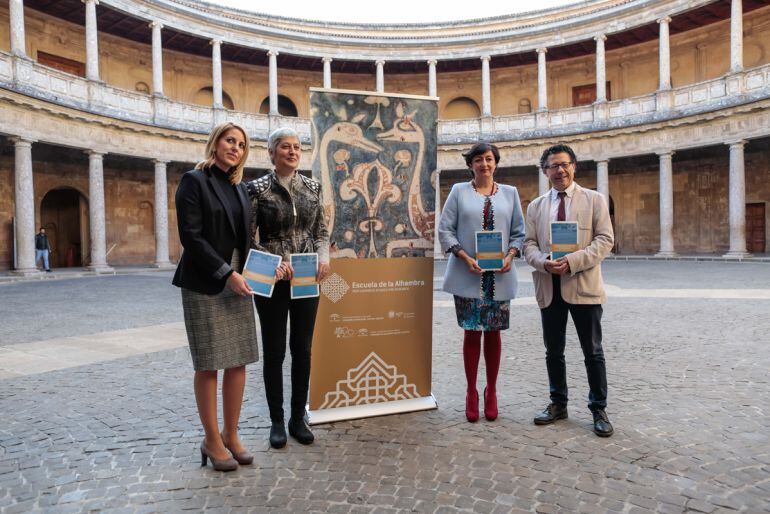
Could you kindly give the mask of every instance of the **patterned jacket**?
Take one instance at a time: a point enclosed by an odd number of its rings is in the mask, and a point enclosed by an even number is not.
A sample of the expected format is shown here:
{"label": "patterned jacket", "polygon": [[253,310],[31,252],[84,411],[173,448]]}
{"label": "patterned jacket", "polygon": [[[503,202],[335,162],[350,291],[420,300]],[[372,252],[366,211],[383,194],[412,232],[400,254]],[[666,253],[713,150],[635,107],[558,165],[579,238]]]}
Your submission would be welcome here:
{"label": "patterned jacket", "polygon": [[248,183],[247,187],[252,206],[252,219],[250,232],[253,236],[252,247],[256,249],[279,255],[287,262],[291,253],[318,253],[320,262],[329,262],[329,235],[321,203],[321,183],[296,172],[291,181],[289,191],[278,181],[274,170],[268,174]]}

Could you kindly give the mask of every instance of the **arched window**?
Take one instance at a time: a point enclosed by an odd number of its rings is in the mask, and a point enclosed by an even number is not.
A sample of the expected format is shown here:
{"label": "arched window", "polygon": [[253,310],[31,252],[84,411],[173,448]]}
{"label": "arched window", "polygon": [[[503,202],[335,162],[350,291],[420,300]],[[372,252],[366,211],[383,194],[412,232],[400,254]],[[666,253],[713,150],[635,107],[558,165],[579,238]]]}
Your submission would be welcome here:
{"label": "arched window", "polygon": [[[213,87],[202,87],[195,95],[193,99],[193,103],[209,107],[213,105]],[[223,90],[222,95],[223,106],[227,109],[234,110],[234,105],[230,96]]]}
{"label": "arched window", "polygon": [[[283,116],[292,117],[297,117],[298,113],[297,109],[293,101],[289,98],[283,95],[278,95],[278,113]],[[261,103],[259,110],[259,114],[269,114],[269,97],[266,97]]]}
{"label": "arched window", "polygon": [[452,100],[445,106],[442,118],[445,119],[456,119],[479,118],[481,113],[479,106],[475,101],[467,97],[459,97]]}

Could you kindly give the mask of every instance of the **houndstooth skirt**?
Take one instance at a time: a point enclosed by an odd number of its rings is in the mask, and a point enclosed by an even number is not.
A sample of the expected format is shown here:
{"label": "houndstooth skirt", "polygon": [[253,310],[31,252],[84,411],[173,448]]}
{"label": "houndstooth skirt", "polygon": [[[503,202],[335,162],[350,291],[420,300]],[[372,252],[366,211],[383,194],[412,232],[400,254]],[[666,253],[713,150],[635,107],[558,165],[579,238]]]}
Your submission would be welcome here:
{"label": "houndstooth skirt", "polygon": [[[259,359],[254,306],[252,296],[243,297],[233,292],[226,286],[221,293],[214,295],[203,294],[186,289],[181,290],[185,324],[193,364],[195,371],[205,371],[232,368],[255,362]],[[237,249],[233,256],[231,267],[238,269],[239,257]]]}

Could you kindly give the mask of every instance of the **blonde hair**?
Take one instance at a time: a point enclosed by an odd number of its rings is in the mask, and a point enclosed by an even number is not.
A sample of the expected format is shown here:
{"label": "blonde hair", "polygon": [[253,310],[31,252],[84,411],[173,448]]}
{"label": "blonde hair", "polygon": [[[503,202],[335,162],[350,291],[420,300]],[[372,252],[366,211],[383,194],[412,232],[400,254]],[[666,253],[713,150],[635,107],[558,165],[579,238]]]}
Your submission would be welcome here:
{"label": "blonde hair", "polygon": [[235,166],[233,171],[230,175],[230,180],[232,184],[239,184],[243,176],[243,169],[248,158],[250,142],[246,131],[240,126],[231,122],[226,122],[214,127],[209,137],[205,150],[206,159],[196,164],[195,169],[205,169],[209,168],[215,164],[215,157],[217,144],[227,131],[234,129],[239,130],[243,135],[245,142],[245,146],[243,154],[239,163]]}

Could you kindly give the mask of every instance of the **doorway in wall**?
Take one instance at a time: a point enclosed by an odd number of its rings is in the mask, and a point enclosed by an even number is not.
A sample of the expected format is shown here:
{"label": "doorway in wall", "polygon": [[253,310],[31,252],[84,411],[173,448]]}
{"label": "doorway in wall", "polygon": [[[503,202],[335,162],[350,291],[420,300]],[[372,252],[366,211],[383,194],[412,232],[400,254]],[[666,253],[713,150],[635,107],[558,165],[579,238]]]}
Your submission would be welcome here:
{"label": "doorway in wall", "polygon": [[40,209],[41,219],[41,226],[45,228],[51,246],[50,265],[57,268],[70,267],[82,267],[88,260],[88,201],[78,190],[71,188],[58,188],[50,191],[43,198]]}

